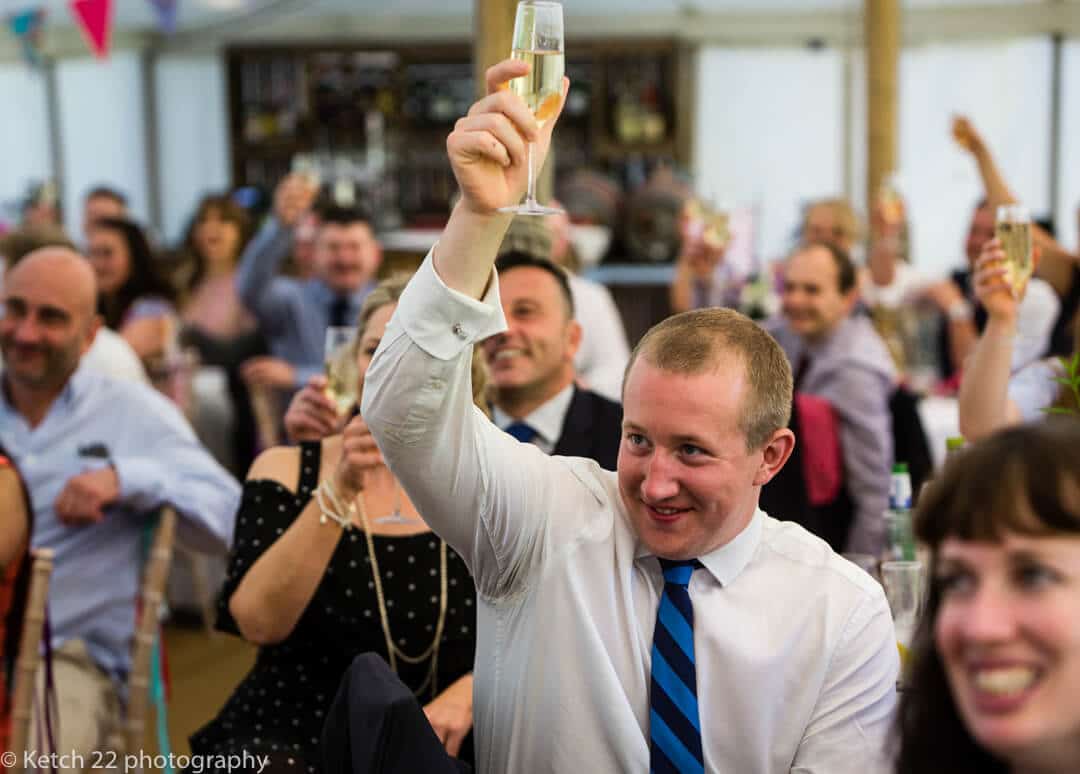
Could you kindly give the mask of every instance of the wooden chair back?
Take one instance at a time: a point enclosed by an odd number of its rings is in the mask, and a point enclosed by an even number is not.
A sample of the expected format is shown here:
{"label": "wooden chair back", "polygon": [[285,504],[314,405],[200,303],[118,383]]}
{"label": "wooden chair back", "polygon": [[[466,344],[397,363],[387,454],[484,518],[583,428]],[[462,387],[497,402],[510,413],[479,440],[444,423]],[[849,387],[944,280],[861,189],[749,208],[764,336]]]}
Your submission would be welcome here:
{"label": "wooden chair back", "polygon": [[31,551],[31,577],[20,642],[17,657],[13,685],[11,720],[10,749],[15,755],[16,765],[7,767],[12,774],[23,774],[23,754],[30,741],[30,726],[33,715],[36,677],[41,661],[40,648],[46,614],[49,587],[55,554],[51,549],[39,548]]}
{"label": "wooden chair back", "polygon": [[122,737],[122,743],[126,751],[137,751],[143,749],[146,724],[150,698],[149,694],[153,651],[159,626],[159,614],[165,595],[165,590],[173,553],[177,519],[177,513],[167,505],[162,510],[145,567],[140,597],[139,617],[137,621],[128,686],[128,702]]}

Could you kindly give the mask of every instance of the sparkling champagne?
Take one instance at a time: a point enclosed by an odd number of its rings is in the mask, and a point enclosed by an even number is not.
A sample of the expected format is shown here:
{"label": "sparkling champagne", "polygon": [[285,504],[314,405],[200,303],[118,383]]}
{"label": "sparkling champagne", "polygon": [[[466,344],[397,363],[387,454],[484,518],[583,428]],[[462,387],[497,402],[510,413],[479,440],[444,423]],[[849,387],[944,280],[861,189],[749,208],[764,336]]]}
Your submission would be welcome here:
{"label": "sparkling champagne", "polygon": [[1007,279],[1011,282],[1017,297],[1021,296],[1033,271],[1031,225],[1029,220],[999,217],[994,231],[1006,256]]}
{"label": "sparkling champagne", "polygon": [[326,394],[334,404],[339,415],[344,415],[351,411],[357,400],[357,376],[354,369],[345,366],[346,357],[342,356],[325,362],[325,373],[327,381]]}
{"label": "sparkling champagne", "polygon": [[528,63],[531,69],[527,75],[510,80],[509,87],[516,94],[523,99],[541,126],[556,115],[562,94],[564,71],[564,55],[562,51],[541,51],[514,49],[511,58]]}

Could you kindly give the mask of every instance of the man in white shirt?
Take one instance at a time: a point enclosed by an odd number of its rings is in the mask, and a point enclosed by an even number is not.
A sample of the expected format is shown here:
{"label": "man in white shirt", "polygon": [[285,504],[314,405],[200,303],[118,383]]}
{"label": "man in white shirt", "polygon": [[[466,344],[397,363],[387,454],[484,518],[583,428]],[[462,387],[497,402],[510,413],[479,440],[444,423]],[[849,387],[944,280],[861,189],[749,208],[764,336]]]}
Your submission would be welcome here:
{"label": "man in white shirt", "polygon": [[[479,772],[736,772],[740,774],[884,772],[879,759],[894,707],[899,654],[881,586],[800,527],[775,521],[757,508],[759,490],[789,458],[795,440],[787,427],[792,374],[782,351],[761,329],[730,310],[704,310],[660,324],[639,344],[626,380],[624,433],[616,475],[587,460],[548,456],[498,430],[471,402],[469,376],[472,345],[506,328],[492,265],[509,218],[497,209],[520,198],[526,183],[529,140],[542,163],[555,119],[540,129],[522,101],[499,85],[528,71],[524,62],[505,61],[487,72],[488,94],[456,126],[446,145],[462,194],[440,241],[406,289],[367,374],[362,411],[383,455],[431,526],[466,558],[479,589],[474,713]],[[371,454],[358,437],[345,439],[351,454]]]}

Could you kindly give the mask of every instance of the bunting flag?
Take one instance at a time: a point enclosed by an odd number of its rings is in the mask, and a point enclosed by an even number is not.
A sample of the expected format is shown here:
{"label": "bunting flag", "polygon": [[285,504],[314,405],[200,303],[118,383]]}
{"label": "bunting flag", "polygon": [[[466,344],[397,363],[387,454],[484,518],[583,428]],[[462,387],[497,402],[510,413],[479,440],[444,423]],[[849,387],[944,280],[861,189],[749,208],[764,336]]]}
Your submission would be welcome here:
{"label": "bunting flag", "polygon": [[171,35],[176,31],[177,19],[178,0],[149,0],[155,9],[160,30],[167,35]]}
{"label": "bunting flag", "polygon": [[8,16],[7,21],[9,28],[18,41],[24,60],[32,66],[39,66],[41,62],[41,51],[43,32],[43,26],[46,14],[45,9],[40,7],[25,10]]}
{"label": "bunting flag", "polygon": [[76,18],[88,44],[98,58],[103,59],[108,56],[111,35],[113,0],[71,0],[69,7]]}

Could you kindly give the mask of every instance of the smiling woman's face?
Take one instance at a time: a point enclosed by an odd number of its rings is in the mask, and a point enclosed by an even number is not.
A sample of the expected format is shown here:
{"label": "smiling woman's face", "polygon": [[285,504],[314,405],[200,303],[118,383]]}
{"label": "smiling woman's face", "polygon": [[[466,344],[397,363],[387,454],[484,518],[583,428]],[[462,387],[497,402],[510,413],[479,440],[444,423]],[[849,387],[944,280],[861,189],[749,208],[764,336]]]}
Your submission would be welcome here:
{"label": "smiling woman's face", "polygon": [[1012,763],[1079,753],[1080,749],[1080,537],[1030,537],[1012,533],[999,543],[964,541],[952,538],[942,541],[936,573],[942,599],[933,634],[957,708],[971,734],[983,746]]}

